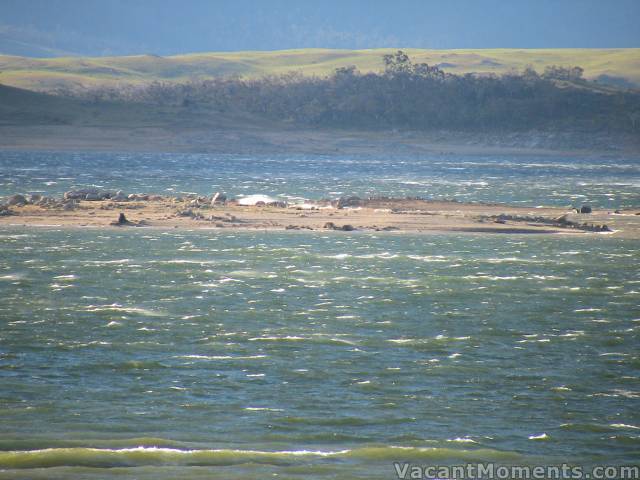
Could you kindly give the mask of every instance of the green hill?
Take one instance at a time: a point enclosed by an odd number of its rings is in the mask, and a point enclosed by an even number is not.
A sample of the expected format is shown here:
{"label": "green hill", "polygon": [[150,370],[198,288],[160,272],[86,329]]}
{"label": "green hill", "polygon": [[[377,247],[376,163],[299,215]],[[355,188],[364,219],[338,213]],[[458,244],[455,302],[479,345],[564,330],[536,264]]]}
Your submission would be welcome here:
{"label": "green hill", "polygon": [[[143,83],[154,81],[182,82],[194,78],[200,79],[233,75],[256,77],[295,71],[307,75],[327,75],[339,67],[354,65],[363,72],[382,70],[382,56],[396,49],[349,50],[304,49],[297,50],[206,53],[163,57],[150,55],[118,57],[91,57],[32,58],[0,55],[0,83],[33,90],[51,91],[61,87],[78,86],[107,85],[118,82]],[[438,50],[404,49],[415,62],[425,62],[451,73],[502,73],[521,70],[530,65],[541,73],[548,65],[580,66],[584,69],[586,78],[614,84],[640,86],[640,49],[502,49],[480,50]]]}
{"label": "green hill", "polygon": [[115,102],[102,102],[98,103],[46,94],[3,85],[0,85],[0,127],[43,126],[98,126],[102,127],[117,126],[135,126],[164,125],[169,122],[182,121],[173,109],[154,108],[135,104],[127,104]]}

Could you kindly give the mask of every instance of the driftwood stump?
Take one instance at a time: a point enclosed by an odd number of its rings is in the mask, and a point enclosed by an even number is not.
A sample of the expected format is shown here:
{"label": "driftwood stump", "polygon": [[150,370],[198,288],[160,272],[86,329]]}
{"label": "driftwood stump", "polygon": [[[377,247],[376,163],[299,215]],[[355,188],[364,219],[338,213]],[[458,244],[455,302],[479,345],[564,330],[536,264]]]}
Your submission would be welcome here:
{"label": "driftwood stump", "polygon": [[124,213],[120,213],[117,221],[113,221],[110,225],[115,226],[130,226],[137,225],[133,222],[129,221],[126,217]]}

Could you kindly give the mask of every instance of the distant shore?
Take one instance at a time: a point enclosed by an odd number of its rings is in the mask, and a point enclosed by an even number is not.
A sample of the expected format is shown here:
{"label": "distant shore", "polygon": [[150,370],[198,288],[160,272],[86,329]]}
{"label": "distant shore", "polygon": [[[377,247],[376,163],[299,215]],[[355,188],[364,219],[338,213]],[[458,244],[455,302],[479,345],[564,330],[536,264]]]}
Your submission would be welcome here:
{"label": "distant shore", "polygon": [[575,235],[608,234],[626,238],[640,239],[640,211],[620,211],[594,210],[587,214],[556,207],[535,208],[494,204],[479,204],[408,199],[358,199],[353,197],[342,202],[330,201],[310,202],[294,205],[275,204],[239,205],[237,199],[219,203],[213,197],[166,197],[154,195],[134,195],[130,198],[80,200],[68,198],[64,199],[38,198],[24,201],[16,196],[10,206],[4,206],[0,212],[0,227],[21,226],[32,227],[157,228],[259,230],[275,231],[292,230],[327,232],[332,231],[397,232],[418,233],[441,232],[462,232],[482,234],[517,233],[545,234],[560,233]]}
{"label": "distant shore", "polygon": [[445,155],[449,154],[468,155],[553,156],[591,156],[614,157],[629,155],[640,155],[640,141],[629,137],[565,132],[484,133],[440,131],[425,132],[405,131],[374,131],[285,128],[272,128],[262,125],[200,127],[192,125],[151,125],[146,123],[137,125],[0,125],[0,151],[121,152],[205,153],[218,154],[292,154],[347,155],[370,154],[395,155]]}

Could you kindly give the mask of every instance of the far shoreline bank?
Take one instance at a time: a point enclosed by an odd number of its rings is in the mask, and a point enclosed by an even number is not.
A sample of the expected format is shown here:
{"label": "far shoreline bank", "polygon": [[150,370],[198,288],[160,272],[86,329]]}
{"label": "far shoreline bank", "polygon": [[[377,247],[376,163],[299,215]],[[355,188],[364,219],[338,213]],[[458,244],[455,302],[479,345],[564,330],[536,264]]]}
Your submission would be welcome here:
{"label": "far shoreline bank", "polygon": [[294,154],[309,155],[441,155],[549,157],[580,157],[617,158],[627,156],[640,156],[640,143],[632,139],[590,135],[585,133],[560,133],[527,132],[498,134],[472,132],[358,131],[317,129],[272,129],[250,126],[245,129],[231,128],[216,128],[208,129],[160,126],[121,126],[41,125],[18,126],[2,125],[0,129],[0,152],[24,152],[28,151],[78,153],[159,153],[265,155]]}

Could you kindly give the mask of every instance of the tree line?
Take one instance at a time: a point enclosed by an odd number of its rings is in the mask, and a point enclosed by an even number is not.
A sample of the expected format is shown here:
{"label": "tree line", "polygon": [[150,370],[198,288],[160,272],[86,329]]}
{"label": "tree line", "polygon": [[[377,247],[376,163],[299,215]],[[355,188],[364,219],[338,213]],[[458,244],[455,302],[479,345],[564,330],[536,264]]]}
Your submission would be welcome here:
{"label": "tree line", "polygon": [[339,68],[329,77],[310,77],[295,73],[251,79],[237,77],[196,80],[178,84],[157,82],[140,86],[126,85],[79,90],[62,90],[57,93],[96,102],[130,102],[175,107],[180,109],[224,113],[246,113],[267,119],[315,126],[349,128],[383,128],[485,130],[574,129],[590,131],[603,130],[640,132],[640,91],[605,88],[586,80],[580,67],[550,66],[541,74],[529,67],[522,72],[500,75],[452,74],[425,63],[415,63],[402,51],[384,56],[384,70],[378,73],[361,73],[354,66]]}

